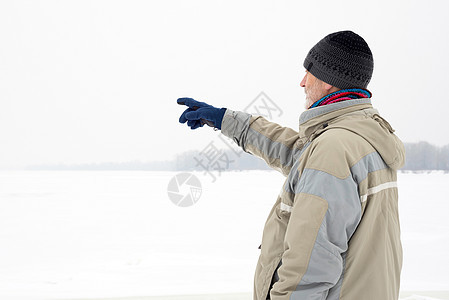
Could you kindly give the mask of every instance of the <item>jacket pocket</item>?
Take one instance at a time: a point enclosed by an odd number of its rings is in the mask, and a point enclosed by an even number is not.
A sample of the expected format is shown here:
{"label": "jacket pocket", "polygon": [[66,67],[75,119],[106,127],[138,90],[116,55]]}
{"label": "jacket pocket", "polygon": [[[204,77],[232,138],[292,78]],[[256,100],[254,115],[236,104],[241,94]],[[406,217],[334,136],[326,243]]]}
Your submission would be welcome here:
{"label": "jacket pocket", "polygon": [[254,300],[266,300],[268,295],[274,273],[280,262],[283,254],[278,254],[272,261],[265,265],[264,266],[262,257],[260,257],[256,270],[256,275],[254,285]]}

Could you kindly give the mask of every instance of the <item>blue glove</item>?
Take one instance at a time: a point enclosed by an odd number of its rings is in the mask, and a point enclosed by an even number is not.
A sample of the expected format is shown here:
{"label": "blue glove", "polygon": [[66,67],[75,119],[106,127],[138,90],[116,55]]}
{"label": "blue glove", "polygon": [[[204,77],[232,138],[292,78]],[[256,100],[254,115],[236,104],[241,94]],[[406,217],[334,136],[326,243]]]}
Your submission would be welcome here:
{"label": "blue glove", "polygon": [[226,108],[216,108],[206,103],[197,101],[191,98],[177,98],[177,103],[181,105],[185,105],[189,107],[182,114],[179,119],[179,123],[183,123],[187,122],[187,124],[192,130],[201,127],[205,124],[211,127],[214,127],[221,130],[221,125],[224,114],[225,114]]}

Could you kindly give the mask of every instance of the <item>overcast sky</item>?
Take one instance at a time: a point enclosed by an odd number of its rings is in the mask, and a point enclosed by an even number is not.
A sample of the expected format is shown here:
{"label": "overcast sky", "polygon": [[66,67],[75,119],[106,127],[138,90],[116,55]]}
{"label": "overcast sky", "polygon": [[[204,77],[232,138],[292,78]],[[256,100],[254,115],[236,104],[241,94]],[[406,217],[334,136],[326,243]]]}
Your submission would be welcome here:
{"label": "overcast sky", "polygon": [[217,139],[217,133],[207,126],[193,131],[177,121],[184,108],[176,104],[177,97],[189,96],[217,107],[243,110],[262,90],[284,113],[273,121],[297,130],[299,116],[304,109],[304,93],[299,84],[304,74],[303,61],[309,49],[328,33],[343,30],[351,30],[361,35],[368,43],[374,55],[374,75],[368,88],[373,94],[372,103],[391,124],[404,142],[428,141],[437,145],[449,144],[449,98],[447,88],[449,64],[449,1],[327,1],[119,1],[0,1],[0,167],[19,167],[32,164],[77,163],[142,160],[147,161],[172,159],[177,153],[192,149],[202,150],[209,142]]}

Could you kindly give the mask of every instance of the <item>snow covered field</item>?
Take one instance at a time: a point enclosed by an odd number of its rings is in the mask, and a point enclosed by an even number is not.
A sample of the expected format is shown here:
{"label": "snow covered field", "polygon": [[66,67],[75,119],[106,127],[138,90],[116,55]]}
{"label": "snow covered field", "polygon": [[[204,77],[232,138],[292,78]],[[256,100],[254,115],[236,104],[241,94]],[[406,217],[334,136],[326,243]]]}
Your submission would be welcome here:
{"label": "snow covered field", "polygon": [[[202,184],[201,196],[195,205],[188,207],[175,206],[169,199],[167,189],[169,182],[177,172],[111,171],[2,171],[0,177],[0,299],[72,299],[103,298],[156,299],[148,296],[237,293],[233,299],[251,299],[253,274],[257,260],[264,222],[285,178],[275,171],[258,171],[224,172],[213,182],[210,176],[201,172],[194,172]],[[399,179],[400,211],[404,258],[402,285],[403,299],[447,299],[449,288],[449,203],[447,193],[449,185],[449,174],[437,173],[400,174]],[[202,299],[231,299],[231,297],[205,296]],[[427,293],[423,291],[447,291],[427,294],[432,297],[416,297]],[[200,299],[196,296],[170,299]]]}

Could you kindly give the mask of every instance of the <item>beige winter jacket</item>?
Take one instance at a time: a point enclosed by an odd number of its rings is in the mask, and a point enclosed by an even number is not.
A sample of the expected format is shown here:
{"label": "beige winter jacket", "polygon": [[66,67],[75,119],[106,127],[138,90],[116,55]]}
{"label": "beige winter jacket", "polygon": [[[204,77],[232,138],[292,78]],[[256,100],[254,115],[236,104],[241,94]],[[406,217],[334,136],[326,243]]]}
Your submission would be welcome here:
{"label": "beige winter jacket", "polygon": [[394,130],[371,105],[371,99],[353,99],[308,110],[300,116],[299,132],[268,121],[262,117],[227,109],[222,122],[222,133],[231,138],[246,152],[262,158],[267,164],[287,177],[279,195],[266,221],[261,244],[261,251],[254,276],[254,299],[261,300],[313,299],[366,300],[398,300],[402,262],[402,252],[398,211],[397,168],[403,167],[405,154],[402,142],[393,134]]}

